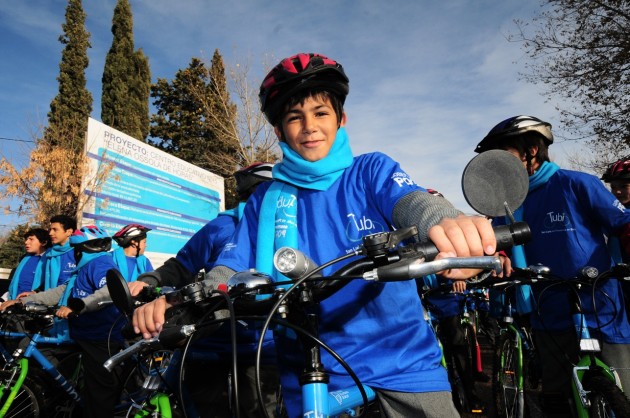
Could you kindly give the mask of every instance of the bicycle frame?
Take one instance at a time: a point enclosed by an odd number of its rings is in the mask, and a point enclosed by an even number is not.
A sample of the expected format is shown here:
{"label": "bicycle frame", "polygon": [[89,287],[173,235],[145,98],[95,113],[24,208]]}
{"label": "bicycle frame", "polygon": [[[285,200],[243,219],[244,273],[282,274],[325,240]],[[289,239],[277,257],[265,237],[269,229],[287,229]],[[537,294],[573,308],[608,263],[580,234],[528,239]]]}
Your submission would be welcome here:
{"label": "bicycle frame", "polygon": [[[29,358],[32,358],[39,363],[42,369],[51,376],[58,385],[62,389],[70,396],[72,400],[80,404],[82,400],[76,389],[55,367],[37,348],[38,343],[56,344],[58,345],[69,344],[70,342],[66,340],[62,340],[56,337],[47,337],[37,333],[31,336],[31,340],[28,345],[23,354],[17,361],[13,361],[8,364],[13,370],[15,374],[19,374],[18,378],[13,385],[9,388],[10,392],[5,402],[0,410],[0,418],[4,417],[11,406],[13,401],[21,388],[24,381],[29,371]],[[7,388],[6,382],[0,382],[0,392],[4,392]],[[16,336],[21,333],[7,333]]]}
{"label": "bicycle frame", "polygon": [[599,341],[591,336],[586,321],[579,304],[573,303],[575,311],[572,316],[580,346],[580,351],[584,354],[573,369],[572,374],[572,390],[574,398],[574,402],[578,418],[587,418],[590,416],[589,409],[591,405],[589,394],[590,392],[584,389],[582,382],[585,373],[590,370],[597,369],[604,376],[621,388],[620,382],[615,371],[596,356],[596,353],[601,352]]}

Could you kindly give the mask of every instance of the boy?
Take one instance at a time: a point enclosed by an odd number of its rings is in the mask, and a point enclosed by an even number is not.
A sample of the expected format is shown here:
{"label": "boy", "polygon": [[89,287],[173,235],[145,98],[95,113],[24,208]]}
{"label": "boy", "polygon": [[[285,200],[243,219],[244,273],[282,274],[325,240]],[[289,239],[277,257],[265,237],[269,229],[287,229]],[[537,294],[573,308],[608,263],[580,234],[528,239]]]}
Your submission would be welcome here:
{"label": "boy", "polygon": [[[589,174],[561,169],[550,160],[548,148],[554,142],[550,124],[532,116],[521,115],[507,119],[496,125],[476,147],[478,153],[493,149],[504,149],[519,158],[529,173],[529,192],[522,206],[515,211],[515,217],[528,223],[532,233],[532,240],[524,246],[524,253],[512,252],[512,264],[519,267],[540,263],[550,268],[555,275],[569,279],[575,277],[580,269],[586,265],[596,267],[600,272],[607,270],[614,264],[606,244],[606,236],[614,236],[627,229],[630,222],[630,212],[606,189],[598,178]],[[531,314],[531,321],[538,352],[541,356],[542,372],[543,407],[549,412],[566,412],[571,393],[570,384],[572,365],[578,357],[577,341],[570,314],[568,287],[555,286],[546,290],[544,282],[531,287],[538,306]],[[606,364],[617,367],[623,388],[630,388],[630,372],[626,369],[630,361],[630,325],[626,316],[620,282],[610,279],[594,291],[587,287],[580,292],[582,307],[593,335],[603,341],[601,355]],[[496,219],[497,223],[502,223],[503,219]]]}
{"label": "boy", "polygon": [[10,300],[30,294],[41,285],[42,272],[41,269],[42,256],[46,250],[50,247],[50,240],[48,232],[44,229],[40,228],[34,228],[29,230],[24,234],[25,254],[20,261],[17,267],[11,273],[9,278],[10,282],[8,292],[3,296],[3,300]]}
{"label": "boy", "polygon": [[82,309],[75,309],[77,302],[83,307],[81,299],[92,294],[106,283],[105,277],[108,270],[117,269],[109,252],[111,245],[111,238],[102,230],[95,226],[83,226],[70,237],[69,242],[74,250],[77,262],[77,274],[71,281],[64,285],[21,299],[22,303],[31,301],[43,303],[51,306],[58,305],[57,317],[69,321],[70,337],[81,347],[85,385],[82,395],[84,399],[86,416],[109,418],[114,416],[114,408],[121,390],[119,381],[103,367],[103,363],[122,347],[123,340],[120,334],[120,328],[112,330],[113,325],[120,315],[117,309],[112,304],[98,311],[85,313],[72,317],[71,314],[80,312]]}
{"label": "boy", "polygon": [[[429,237],[441,251],[441,256],[494,254],[496,243],[489,222],[482,217],[465,217],[444,199],[429,194],[414,183],[398,164],[385,155],[377,153],[353,157],[345,130],[346,116],[342,108],[350,85],[340,63],[319,54],[299,54],[281,61],[265,78],[259,91],[262,109],[278,136],[284,157],[272,170],[275,181],[261,185],[250,198],[234,235],[220,256],[209,276],[216,281],[225,281],[235,271],[243,271],[255,266],[258,271],[273,273],[273,248],[286,245],[298,248],[318,263],[331,260],[360,244],[363,235],[418,224],[421,239]],[[452,402],[446,372],[440,364],[441,353],[436,340],[422,316],[422,308],[413,281],[371,283],[355,280],[321,304],[322,312],[334,312],[334,319],[325,315],[321,316],[320,336],[354,368],[362,382],[377,389],[382,412],[389,417],[400,416],[459,417]],[[284,398],[290,417],[301,416],[299,388],[296,381],[303,365],[286,360],[287,351],[293,350],[294,341],[277,338]],[[166,302],[162,298],[134,312],[134,326],[147,337],[161,329]],[[322,361],[331,375],[331,390],[353,383],[344,370],[325,352]],[[475,274],[469,271],[450,271],[449,278],[467,278]]]}
{"label": "boy", "polygon": [[153,267],[150,261],[144,254],[147,244],[147,234],[151,229],[138,224],[130,224],[122,228],[114,234],[113,239],[119,246],[112,254],[114,262],[127,282],[132,282],[136,280],[140,274],[153,271]]}
{"label": "boy", "polygon": [[74,253],[69,243],[69,239],[76,229],[77,225],[75,219],[65,215],[58,215],[51,218],[49,232],[51,242],[53,246],[45,255],[44,276],[45,277],[43,290],[47,290],[67,282],[70,278],[76,266],[74,258]]}

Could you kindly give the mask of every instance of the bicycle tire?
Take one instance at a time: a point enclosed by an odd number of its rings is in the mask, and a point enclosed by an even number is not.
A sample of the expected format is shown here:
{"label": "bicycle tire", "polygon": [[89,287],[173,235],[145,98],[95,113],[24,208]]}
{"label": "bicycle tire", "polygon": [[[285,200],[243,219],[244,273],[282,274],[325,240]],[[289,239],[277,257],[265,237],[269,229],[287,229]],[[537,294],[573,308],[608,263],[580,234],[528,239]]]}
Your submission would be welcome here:
{"label": "bicycle tire", "polygon": [[[44,415],[44,395],[41,386],[34,381],[31,377],[26,376],[18,392],[11,405],[4,416],[6,418],[38,418]],[[9,382],[8,387],[12,386],[14,381],[12,372],[7,370],[0,370],[0,381],[5,382]],[[3,394],[0,404],[4,405],[7,396]]]}
{"label": "bicycle tire", "polygon": [[525,400],[525,392],[519,393],[518,386],[518,378],[517,365],[518,349],[515,342],[511,337],[511,333],[505,333],[500,338],[498,347],[493,360],[493,375],[492,380],[493,396],[493,400],[496,411],[497,417],[502,418],[525,418],[528,414],[528,409]]}
{"label": "bicycle tire", "polygon": [[589,397],[592,404],[589,409],[590,417],[594,418],[619,417],[630,417],[630,402],[621,389],[615,383],[605,376],[596,372],[586,372],[582,381],[585,390],[590,391]]}

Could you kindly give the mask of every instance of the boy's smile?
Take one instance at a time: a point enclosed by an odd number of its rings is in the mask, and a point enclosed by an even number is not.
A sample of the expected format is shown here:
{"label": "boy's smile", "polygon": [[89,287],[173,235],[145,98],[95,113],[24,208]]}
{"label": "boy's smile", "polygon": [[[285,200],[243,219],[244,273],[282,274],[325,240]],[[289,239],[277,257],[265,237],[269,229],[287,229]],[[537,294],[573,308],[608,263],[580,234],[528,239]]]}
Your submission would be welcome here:
{"label": "boy's smile", "polygon": [[[321,96],[312,96],[305,99],[303,103],[299,103],[287,110],[281,121],[282,130],[284,134],[284,139],[289,147],[306,160],[312,162],[319,161],[327,156],[334,142],[338,128],[345,125],[346,117],[344,112],[340,124],[328,98]],[[276,133],[280,139],[280,131],[276,127]]]}

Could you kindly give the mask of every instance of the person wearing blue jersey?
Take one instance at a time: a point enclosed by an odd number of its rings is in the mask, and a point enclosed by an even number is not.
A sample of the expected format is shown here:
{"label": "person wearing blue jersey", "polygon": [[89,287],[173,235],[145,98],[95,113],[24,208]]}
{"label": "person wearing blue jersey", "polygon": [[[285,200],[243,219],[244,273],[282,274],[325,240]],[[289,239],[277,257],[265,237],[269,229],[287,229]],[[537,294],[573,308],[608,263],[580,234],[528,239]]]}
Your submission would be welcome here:
{"label": "person wearing blue jersey", "polygon": [[69,244],[69,238],[77,228],[75,219],[65,215],[52,216],[50,220],[49,234],[52,246],[44,255],[44,275],[43,286],[39,290],[47,290],[66,283],[72,275],[76,267],[73,250]]}
{"label": "person wearing blue jersey", "polygon": [[[349,81],[340,63],[320,54],[301,53],[281,61],[264,79],[259,94],[263,112],[275,129],[284,159],[273,167],[273,182],[263,183],[250,198],[235,232],[208,276],[209,280],[224,282],[236,271],[245,271],[254,267],[263,273],[274,274],[272,258],[274,249],[284,245],[298,248],[320,264],[346,254],[361,244],[362,237],[368,234],[417,225],[421,239],[431,238],[443,256],[495,254],[496,242],[489,222],[485,218],[465,216],[444,199],[428,194],[392,159],[380,152],[353,157],[345,127],[347,118],[342,106],[349,90]],[[440,363],[441,352],[436,339],[422,315],[422,308],[413,281],[374,283],[355,280],[321,303],[319,336],[351,365],[362,382],[377,389],[381,412],[386,416],[459,417],[451,399],[447,373]],[[298,377],[304,365],[295,341],[275,333],[283,395],[290,417],[302,416]],[[167,302],[162,298],[140,308],[134,314],[134,325],[146,338],[160,331]],[[322,353],[322,361],[330,375],[330,390],[354,384],[343,368],[326,353]],[[477,272],[452,270],[447,273],[452,278],[468,278]]]}
{"label": "person wearing blue jersey", "polygon": [[19,264],[11,273],[9,277],[9,285],[7,293],[2,297],[3,301],[15,299],[26,296],[31,293],[40,286],[42,275],[42,256],[46,250],[50,247],[50,239],[48,231],[42,228],[31,228],[23,235],[25,250],[25,254],[20,260]]}
{"label": "person wearing blue jersey", "polygon": [[115,233],[112,238],[120,246],[112,252],[112,256],[116,265],[127,282],[132,282],[136,281],[139,275],[154,270],[150,261],[144,254],[147,247],[147,234],[151,229],[139,224],[130,224],[125,226]]}
{"label": "person wearing blue jersey", "polygon": [[80,301],[106,285],[106,273],[111,269],[118,270],[109,251],[111,247],[111,239],[106,232],[94,225],[82,227],[71,236],[70,243],[74,249],[77,261],[77,276],[64,293],[59,303],[60,307],[56,314],[60,318],[68,319],[71,337],[81,349],[84,375],[84,388],[82,395],[84,402],[84,415],[92,417],[114,417],[114,409],[123,387],[115,373],[108,372],[103,366],[104,362],[123,347],[123,338],[120,332],[123,324],[120,320],[120,313],[113,304],[104,305],[101,309],[88,312],[83,309],[84,303]]}
{"label": "person wearing blue jersey", "polygon": [[[601,271],[608,270],[614,263],[605,239],[624,233],[630,223],[630,213],[605,187],[598,178],[590,174],[562,169],[550,160],[548,148],[554,142],[550,124],[532,116],[520,115],[504,120],[491,129],[474,150],[479,153],[494,149],[503,149],[518,157],[529,173],[529,191],[523,205],[515,211],[515,219],[526,221],[531,229],[533,239],[519,249],[512,249],[512,265],[519,267],[540,263],[550,268],[553,273],[567,279],[575,278],[582,266],[592,266]],[[566,411],[570,396],[571,366],[578,357],[577,342],[570,313],[567,287],[557,286],[546,290],[543,282],[532,287],[536,307],[530,317],[538,352],[541,356],[543,403],[548,412]],[[600,285],[594,293],[589,289],[582,289],[580,296],[583,310],[593,335],[602,342],[601,356],[608,365],[617,368],[623,388],[630,388],[630,371],[626,369],[630,361],[630,326],[626,315],[621,285],[617,280],[610,280]],[[497,224],[507,221],[497,218]]]}
{"label": "person wearing blue jersey", "polygon": [[[271,180],[273,164],[256,162],[235,172],[236,190],[239,203],[236,207],[220,213],[203,227],[180,249],[175,257],[166,261],[164,265],[152,272],[138,276],[138,281],[156,286],[169,286],[177,288],[193,282],[199,272],[211,270],[224,247],[232,236],[241,217],[247,200],[260,183]],[[231,371],[231,364],[229,360],[231,347],[227,324],[216,335],[196,342],[194,350],[202,349],[217,353],[217,361],[213,361],[211,367],[214,372],[210,375],[206,372],[207,364],[199,366],[194,364],[186,370],[185,383],[200,416],[229,417],[230,413],[226,399],[228,375]],[[256,396],[254,357],[258,336],[254,329],[249,331],[239,323],[237,340],[239,344],[239,381],[246,383],[240,386],[241,416],[254,418],[262,415]],[[278,380],[273,341],[269,332],[269,337],[266,341],[261,369],[262,391],[265,398],[264,403],[269,415],[273,416],[277,404],[276,395],[278,387]]]}
{"label": "person wearing blue jersey", "polygon": [[[41,274],[38,287],[32,291],[19,295],[28,297],[35,296],[35,292],[41,291],[45,291],[59,287],[65,290],[65,284],[69,282],[75,273],[76,267],[74,252],[69,242],[69,238],[73,234],[77,227],[75,219],[66,215],[55,215],[50,220],[49,235],[52,246],[42,255]],[[48,335],[63,339],[69,339],[67,321],[55,318],[55,323],[52,329],[48,331]],[[15,300],[9,300],[0,304],[0,310],[4,310],[16,302]]]}

